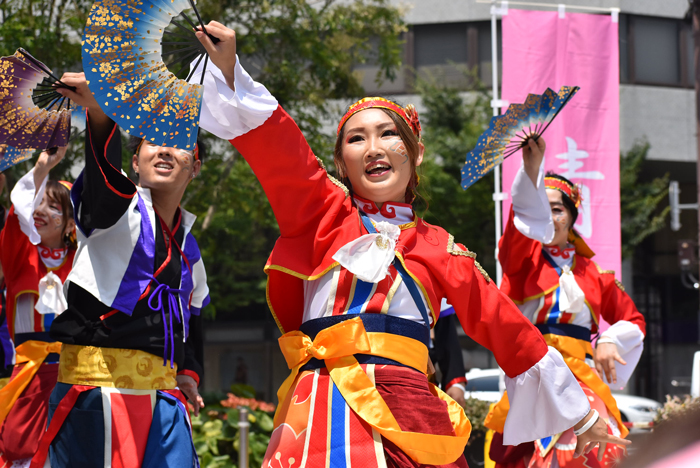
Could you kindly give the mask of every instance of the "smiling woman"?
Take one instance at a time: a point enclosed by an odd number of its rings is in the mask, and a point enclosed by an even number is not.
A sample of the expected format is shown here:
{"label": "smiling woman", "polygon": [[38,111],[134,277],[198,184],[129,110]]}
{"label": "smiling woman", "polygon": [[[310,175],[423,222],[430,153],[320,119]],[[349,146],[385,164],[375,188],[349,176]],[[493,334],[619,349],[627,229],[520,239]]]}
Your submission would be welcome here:
{"label": "smiling woman", "polygon": [[305,466],[311,468],[328,466],[415,467],[426,465],[467,467],[463,454],[471,428],[461,406],[427,381],[429,330],[439,318],[441,299],[448,299],[467,334],[491,350],[506,374],[506,386],[514,396],[513,421],[506,429],[506,443],[515,444],[550,435],[550,431],[584,428],[577,451],[601,442],[625,443],[607,433],[605,425],[594,417],[585,394],[557,351],[548,347],[541,336],[479,266],[473,254],[440,227],[429,225],[417,217],[411,206],[423,155],[418,114],[412,106],[402,107],[383,98],[367,97],[351,105],[339,124],[334,159],[343,182],[330,177],[311,150],[297,126],[263,85],[255,82],[241,66],[236,55],[235,32],[214,21],[205,28],[220,41],[215,44],[201,32],[196,33],[214,63],[204,72],[196,64],[193,79],[204,81],[201,127],[231,142],[249,163],[266,192],[282,233],[266,264],[268,304],[283,334],[279,341],[291,373],[278,392],[279,404],[264,466]]}
{"label": "smiling woman", "polygon": [[31,458],[37,449],[41,435],[46,426],[50,391],[57,379],[59,344],[49,337],[48,331],[53,321],[66,308],[62,285],[71,270],[76,249],[72,206],[70,202],[70,183],[48,180],[48,172],[61,161],[66,152],[65,147],[53,152],[42,152],[33,169],[18,181],[11,193],[12,206],[0,237],[0,258],[7,288],[6,318],[11,341],[7,350],[3,349],[5,357],[4,367],[15,364],[10,382],[0,390],[0,459],[12,462]]}

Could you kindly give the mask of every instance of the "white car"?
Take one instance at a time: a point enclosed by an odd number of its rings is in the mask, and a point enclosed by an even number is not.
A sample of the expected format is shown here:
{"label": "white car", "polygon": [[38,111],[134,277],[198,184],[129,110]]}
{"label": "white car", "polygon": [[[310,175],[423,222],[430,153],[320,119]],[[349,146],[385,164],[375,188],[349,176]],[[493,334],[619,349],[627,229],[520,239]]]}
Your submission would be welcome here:
{"label": "white car", "polygon": [[[613,393],[622,417],[623,421],[632,432],[640,432],[651,428],[651,424],[655,418],[657,411],[662,405],[657,401],[641,397],[618,393]],[[503,372],[499,368],[491,369],[480,369],[474,368],[465,374],[467,381],[465,388],[465,398],[474,398],[490,402],[498,402],[502,394],[501,390],[505,388]]]}
{"label": "white car", "polygon": [[472,368],[465,376],[467,380],[465,387],[465,398],[474,398],[491,402],[498,402],[501,398],[502,393],[501,389],[505,389],[503,373],[499,368],[493,369],[484,369]]}
{"label": "white car", "polygon": [[632,433],[641,432],[652,428],[653,422],[656,417],[658,411],[662,406],[659,402],[646,398],[632,395],[617,393],[612,393],[615,399],[623,421]]}

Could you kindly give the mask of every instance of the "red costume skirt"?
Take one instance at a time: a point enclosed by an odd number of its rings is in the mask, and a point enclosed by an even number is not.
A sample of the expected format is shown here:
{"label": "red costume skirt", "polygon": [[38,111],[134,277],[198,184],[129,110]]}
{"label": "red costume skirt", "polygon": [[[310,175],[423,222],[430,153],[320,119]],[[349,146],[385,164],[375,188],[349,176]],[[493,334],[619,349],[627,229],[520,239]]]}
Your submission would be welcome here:
{"label": "red costume skirt", "polygon": [[[344,467],[381,468],[426,467],[430,465],[419,465],[392,443],[382,437],[355,414],[347,405],[325,368],[312,371],[304,371],[299,374],[288,411],[283,422],[273,432],[263,465],[282,468],[301,466],[309,468]],[[445,435],[454,435],[453,430],[445,403],[431,393],[426,376],[418,371],[403,366],[366,364],[361,366],[373,381],[378,391],[390,409],[402,430],[407,431]],[[456,462],[442,467],[467,468],[466,459],[462,456]]]}
{"label": "red costume skirt", "polygon": [[[56,384],[58,375],[58,363],[42,363],[35,375],[21,394],[8,414],[0,430],[0,459],[11,461],[31,458],[37,450],[41,437],[46,429],[48,413],[48,404],[50,395]],[[21,364],[14,368],[11,379],[15,377],[25,364]]]}

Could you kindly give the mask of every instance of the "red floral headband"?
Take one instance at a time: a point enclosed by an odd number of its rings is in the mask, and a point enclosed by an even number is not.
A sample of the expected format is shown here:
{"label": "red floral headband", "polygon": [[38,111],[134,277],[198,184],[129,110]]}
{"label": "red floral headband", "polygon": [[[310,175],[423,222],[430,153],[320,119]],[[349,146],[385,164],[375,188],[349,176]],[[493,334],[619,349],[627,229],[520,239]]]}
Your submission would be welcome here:
{"label": "red floral headband", "polygon": [[575,207],[578,208],[582,200],[580,190],[578,186],[567,182],[558,178],[552,177],[545,177],[545,188],[548,189],[558,190],[568,197],[574,204]]}
{"label": "red floral headband", "polygon": [[349,118],[360,111],[371,108],[379,108],[391,110],[402,118],[411,129],[418,140],[420,140],[421,134],[421,127],[418,114],[414,106],[410,104],[403,108],[393,102],[381,97],[366,97],[351,105],[346,113],[342,118],[338,126],[337,133],[338,135],[342,128]]}

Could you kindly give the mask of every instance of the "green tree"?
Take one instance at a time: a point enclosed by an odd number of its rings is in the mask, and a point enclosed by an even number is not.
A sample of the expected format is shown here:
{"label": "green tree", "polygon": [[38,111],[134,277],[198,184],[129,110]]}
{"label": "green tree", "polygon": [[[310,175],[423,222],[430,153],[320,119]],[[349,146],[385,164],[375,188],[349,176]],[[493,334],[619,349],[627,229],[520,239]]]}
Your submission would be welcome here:
{"label": "green tree", "polygon": [[[400,64],[401,50],[401,33],[405,30],[400,11],[387,0],[362,0],[350,2],[335,0],[312,2],[305,0],[199,0],[198,7],[205,22],[216,20],[236,30],[241,62],[254,77],[266,86],[297,122],[316,154],[330,162],[334,137],[322,132],[323,123],[336,121],[342,111],[329,100],[358,98],[363,93],[358,77],[353,71],[354,65],[371,60],[379,66],[378,81],[393,78]],[[265,277],[262,267],[279,233],[268,203],[260,186],[249,167],[230,145],[202,132],[210,148],[202,173],[188,190],[182,205],[200,217],[193,230],[199,242],[208,273],[213,305],[206,310],[209,316],[248,318],[262,318],[265,308]],[[21,45],[60,76],[64,71],[81,71],[80,40],[92,0],[0,0],[0,55],[10,55]],[[62,164],[51,173],[52,178],[70,178],[70,172],[83,158],[82,138],[77,138]],[[28,161],[8,171],[8,188],[33,165]],[[124,148],[124,168],[128,171],[131,154]]]}
{"label": "green tree", "polygon": [[655,178],[649,182],[639,182],[639,175],[650,147],[648,142],[638,142],[628,152],[621,154],[620,165],[620,193],[621,217],[622,258],[630,258],[634,253],[635,247],[652,234],[664,227],[666,218],[671,210],[669,206],[659,211],[659,206],[666,198],[668,193],[669,177],[668,173],[661,177]]}
{"label": "green tree", "polygon": [[427,222],[439,225],[455,236],[456,241],[462,243],[479,255],[478,260],[490,274],[495,275],[494,240],[495,236],[493,190],[493,173],[489,174],[465,191],[461,187],[461,171],[467,152],[474,148],[478,138],[487,127],[490,116],[490,95],[478,81],[472,80],[475,84],[473,91],[467,94],[429,81],[419,81],[418,88],[425,110],[421,115],[426,153],[421,167],[422,177],[419,188],[425,195],[425,200],[416,207]]}

